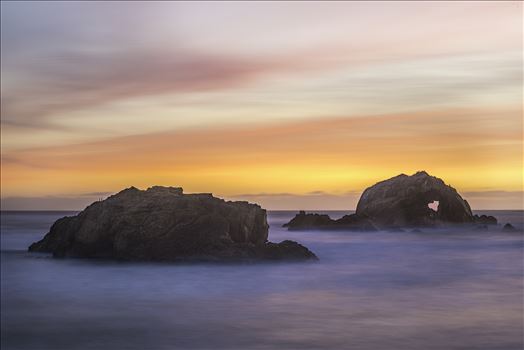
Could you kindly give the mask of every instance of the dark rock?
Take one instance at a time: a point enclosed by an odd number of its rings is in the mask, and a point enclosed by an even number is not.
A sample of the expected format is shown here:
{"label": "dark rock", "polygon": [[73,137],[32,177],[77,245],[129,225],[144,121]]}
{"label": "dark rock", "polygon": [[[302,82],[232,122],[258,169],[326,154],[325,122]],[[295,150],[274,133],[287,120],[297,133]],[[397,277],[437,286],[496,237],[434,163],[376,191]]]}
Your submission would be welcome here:
{"label": "dark rock", "polygon": [[299,260],[310,259],[317,260],[317,257],[310,251],[305,247],[301,245],[294,241],[289,240],[285,240],[277,244],[269,242],[265,244],[264,248],[259,250],[257,256],[267,260]]}
{"label": "dark rock", "polygon": [[503,227],[502,230],[505,232],[515,232],[516,230],[516,228],[512,225],[510,223],[506,223]]}
{"label": "dark rock", "polygon": [[495,225],[499,222],[497,220],[494,216],[480,215],[482,216],[474,215],[473,218],[474,222],[478,224],[485,225]]}
{"label": "dark rock", "polygon": [[[445,184],[441,179],[429,175],[422,171],[410,176],[403,174],[378,183],[366,189],[363,193],[357,205],[356,215],[367,217],[380,227],[401,226],[431,226],[437,223],[472,223],[474,219],[469,204],[457,192],[454,188]],[[428,204],[438,200],[438,210],[429,209]]]}
{"label": "dark rock", "polygon": [[334,224],[334,222],[328,215],[316,214],[306,214],[305,211],[300,211],[291,221],[283,225],[283,227],[286,227],[290,230],[305,230],[313,228],[316,229],[328,228]]}
{"label": "dark rock", "polygon": [[308,249],[295,242],[287,241],[277,244],[267,242],[268,230],[266,211],[257,205],[246,202],[231,202],[216,198],[209,194],[184,194],[181,188],[154,186],[143,192],[133,187],[124,190],[104,200],[92,204],[75,216],[61,218],[54,223],[49,232],[42,240],[32,244],[28,250],[34,252],[51,252],[56,257],[76,257],[133,260],[172,261],[184,260],[225,261],[268,259],[306,259],[317,258]]}
{"label": "dark rock", "polygon": [[328,215],[320,214],[312,214],[314,213],[307,214],[303,211],[300,211],[292,220],[282,226],[288,228],[288,230],[344,230],[367,231],[376,231],[377,227],[368,219],[364,217],[359,217],[354,214],[344,216],[337,220],[331,219]]}
{"label": "dark rock", "polygon": [[368,218],[364,216],[359,216],[355,214],[349,214],[351,215],[346,215],[339,219],[335,221],[335,224],[342,229],[346,229],[362,231],[375,231],[379,228]]}
{"label": "dark rock", "polygon": [[406,232],[403,228],[399,227],[389,227],[385,229],[387,230],[385,231],[390,232]]}

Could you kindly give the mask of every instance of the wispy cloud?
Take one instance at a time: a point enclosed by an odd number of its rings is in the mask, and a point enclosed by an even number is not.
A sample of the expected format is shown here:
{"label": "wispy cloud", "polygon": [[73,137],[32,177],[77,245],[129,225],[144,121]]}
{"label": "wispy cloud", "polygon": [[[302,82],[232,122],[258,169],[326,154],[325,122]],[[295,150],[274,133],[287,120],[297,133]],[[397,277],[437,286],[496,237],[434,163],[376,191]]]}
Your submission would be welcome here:
{"label": "wispy cloud", "polygon": [[71,111],[103,104],[110,101],[150,95],[230,88],[253,78],[261,73],[277,69],[282,62],[260,62],[233,57],[223,57],[201,54],[178,52],[150,52],[132,51],[114,52],[95,53],[84,53],[62,52],[54,57],[42,58],[37,71],[32,71],[31,84],[11,87],[7,86],[3,95],[2,123],[30,127],[43,127],[50,126],[47,117],[55,113]]}
{"label": "wispy cloud", "polygon": [[45,147],[7,152],[8,161],[2,168],[2,184],[12,193],[3,191],[7,196],[29,190],[42,194],[75,192],[81,193],[103,188],[113,192],[132,185],[143,187],[158,184],[183,186],[188,192],[212,192],[225,195],[244,194],[257,194],[261,197],[274,193],[283,195],[299,193],[320,197],[325,193],[343,193],[350,196],[377,181],[404,172],[414,172],[423,168],[463,191],[476,190],[487,186],[512,190],[520,189],[522,176],[522,144],[521,131],[514,125],[519,125],[520,115],[518,110],[497,111],[493,113],[477,110],[446,110],[446,111],[354,118],[326,118],[267,125],[212,128],[137,135],[61,147]]}
{"label": "wispy cloud", "polygon": [[83,193],[78,196],[85,197],[105,197],[114,194],[114,192],[89,192],[87,193]]}
{"label": "wispy cloud", "polygon": [[466,191],[488,188],[504,190],[520,190],[522,175],[522,2],[285,2],[11,2],[1,2],[2,88],[2,194],[11,198],[34,197],[62,193],[84,198],[101,190],[116,191],[126,186],[181,185],[190,191],[231,195],[238,193],[272,205],[310,203],[336,203],[341,207],[353,202],[360,190],[377,180],[400,173],[425,169]]}
{"label": "wispy cloud", "polygon": [[[2,2],[2,124],[11,128],[31,128],[24,134],[18,129],[16,139],[32,140],[36,129],[63,130],[59,137],[67,139],[67,134],[88,132],[85,122],[76,125],[72,119],[96,119],[100,129],[117,119],[109,128],[112,133],[120,133],[128,127],[130,116],[137,111],[161,124],[172,124],[172,119],[198,119],[219,124],[228,119],[226,111],[240,115],[238,108],[256,95],[258,118],[273,119],[277,115],[309,116],[310,110],[332,112],[377,113],[379,104],[388,112],[409,107],[460,103],[467,104],[483,102],[487,96],[500,101],[508,87],[512,89],[521,82],[521,26],[513,4],[380,4],[378,12],[376,5],[361,3],[332,3],[258,4],[125,3],[17,3]],[[179,95],[207,92],[226,92],[234,88],[238,89],[224,100],[198,99],[196,103],[206,108],[180,108]],[[441,25],[450,13],[464,13],[460,24]],[[114,111],[114,102],[134,100],[122,111]],[[256,10],[258,15],[247,21],[240,19]],[[262,106],[279,101],[278,110]],[[4,138],[3,145],[15,142],[15,137]],[[165,95],[165,100],[140,100]],[[137,101],[156,106],[143,109]],[[99,132],[91,130],[88,135],[95,140]],[[384,22],[399,24],[384,30]],[[216,119],[214,109],[226,109]],[[117,25],[112,19],[116,13],[120,19]],[[50,133],[49,138],[56,141],[58,135]],[[488,13],[490,19],[488,27],[484,18]],[[166,101],[178,103],[176,109]],[[243,88],[259,87],[252,92]],[[293,24],[289,20],[289,13],[293,13]],[[127,133],[137,133],[134,126]],[[416,27],[421,34],[408,29]],[[152,126],[142,122],[144,129]]]}

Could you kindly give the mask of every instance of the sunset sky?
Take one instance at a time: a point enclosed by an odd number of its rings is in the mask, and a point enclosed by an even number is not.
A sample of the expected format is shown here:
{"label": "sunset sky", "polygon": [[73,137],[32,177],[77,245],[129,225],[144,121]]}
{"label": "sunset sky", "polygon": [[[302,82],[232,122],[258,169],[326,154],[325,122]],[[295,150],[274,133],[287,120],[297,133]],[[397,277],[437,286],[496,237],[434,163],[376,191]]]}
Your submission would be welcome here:
{"label": "sunset sky", "polygon": [[523,209],[523,2],[76,2],[1,2],[1,192],[3,209],[81,209],[94,200],[133,185],[142,189],[154,185],[182,186],[186,192],[210,192],[223,198],[254,201],[269,209],[354,209],[362,190],[382,179],[423,169],[452,185],[477,209]]}

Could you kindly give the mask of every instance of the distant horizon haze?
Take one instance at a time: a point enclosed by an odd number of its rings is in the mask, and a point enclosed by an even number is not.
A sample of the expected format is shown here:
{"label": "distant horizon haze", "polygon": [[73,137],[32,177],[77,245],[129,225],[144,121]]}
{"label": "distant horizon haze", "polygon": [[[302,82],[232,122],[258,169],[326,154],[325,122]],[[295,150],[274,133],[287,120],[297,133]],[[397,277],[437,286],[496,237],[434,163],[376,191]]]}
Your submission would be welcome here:
{"label": "distant horizon haze", "polygon": [[[275,193],[242,194],[229,196],[223,196],[219,194],[212,195],[228,200],[247,201],[258,204],[268,210],[283,210],[296,211],[300,210],[315,211],[355,211],[361,192],[353,192],[342,194],[331,194],[317,191],[312,193],[305,194]],[[79,211],[96,201],[106,198],[118,192],[112,192],[97,193],[87,193],[77,196],[16,197],[2,198],[1,207],[2,211],[19,210],[37,211],[42,210]],[[524,210],[524,206],[522,203],[523,193],[519,191],[508,192],[502,191],[484,191],[459,193],[462,197],[467,200],[473,211],[478,210]],[[507,203],[521,203],[520,206],[509,207]],[[191,193],[204,193],[196,191]]]}

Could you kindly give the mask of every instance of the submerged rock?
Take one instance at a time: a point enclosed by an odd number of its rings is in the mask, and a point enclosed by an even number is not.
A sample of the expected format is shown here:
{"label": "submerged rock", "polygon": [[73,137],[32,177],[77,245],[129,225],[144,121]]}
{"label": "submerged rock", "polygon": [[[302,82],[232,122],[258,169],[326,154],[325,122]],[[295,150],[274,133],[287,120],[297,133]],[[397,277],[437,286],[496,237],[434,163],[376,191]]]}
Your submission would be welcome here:
{"label": "submerged rock", "polygon": [[515,232],[516,230],[516,228],[512,225],[510,223],[506,223],[503,227],[502,230],[505,232]]}
{"label": "submerged rock", "polygon": [[349,230],[370,231],[374,231],[378,230],[377,226],[368,219],[357,216],[354,214],[344,216],[337,220],[332,219],[326,214],[306,213],[305,211],[301,211],[290,221],[282,226],[286,227],[290,230]]}
{"label": "submerged rock", "polygon": [[497,220],[494,216],[480,215],[482,216],[474,215],[473,218],[475,223],[477,223],[483,225],[497,225],[498,221]]}
{"label": "submerged rock", "polygon": [[314,254],[305,247],[301,245],[294,241],[286,240],[279,243],[275,243],[267,242],[264,246],[260,247],[257,253],[257,257],[267,260],[297,260],[312,259],[316,260],[317,258]]}
{"label": "submerged rock", "polygon": [[488,225],[497,224],[497,220],[492,216],[480,215],[473,215],[470,206],[453,187],[445,184],[443,180],[430,175],[423,170],[410,176],[402,174],[376,184],[366,189],[359,200],[355,214],[345,216],[338,220],[334,220],[325,215],[300,213],[284,226],[291,230],[312,229],[343,229],[358,230],[397,229],[405,227],[425,227],[446,224],[471,224]]}
{"label": "submerged rock", "polygon": [[56,257],[72,257],[162,261],[196,260],[201,261],[228,261],[270,259],[291,259],[295,260],[316,259],[315,255],[306,248],[295,242],[285,241],[277,244],[268,242],[268,227],[265,210],[258,205],[245,202],[231,202],[214,197],[210,194],[183,194],[182,188],[154,186],[144,191],[133,187],[124,190],[104,200],[92,204],[75,216],[61,218],[53,224],[48,234],[40,241],[33,243],[28,250],[34,252],[50,252]]}

